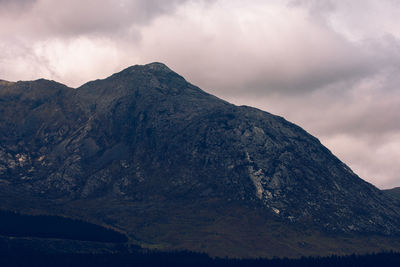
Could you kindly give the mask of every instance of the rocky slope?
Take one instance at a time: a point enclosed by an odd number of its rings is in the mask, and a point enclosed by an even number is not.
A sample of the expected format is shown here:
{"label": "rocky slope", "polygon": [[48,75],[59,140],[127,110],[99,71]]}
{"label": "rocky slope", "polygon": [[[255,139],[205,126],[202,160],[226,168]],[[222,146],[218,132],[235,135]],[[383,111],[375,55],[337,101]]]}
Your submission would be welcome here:
{"label": "rocky slope", "polygon": [[[15,83],[0,81],[0,199],[4,208],[31,213],[60,214],[108,225],[126,232],[134,242],[144,246],[169,249],[192,249],[217,255],[242,256],[291,256],[365,251],[399,247],[395,240],[400,233],[400,208],[394,199],[358,177],[315,138],[299,127],[278,116],[247,106],[236,106],[210,95],[193,85],[161,63],[154,63],[142,66],[133,66],[102,80],[92,81],[74,90],[53,81],[42,80]],[[359,236],[381,237],[380,246],[373,241],[366,245]]]}
{"label": "rocky slope", "polygon": [[388,195],[389,195],[394,198],[395,198],[400,201],[400,187],[395,187],[397,188],[387,189],[383,191]]}

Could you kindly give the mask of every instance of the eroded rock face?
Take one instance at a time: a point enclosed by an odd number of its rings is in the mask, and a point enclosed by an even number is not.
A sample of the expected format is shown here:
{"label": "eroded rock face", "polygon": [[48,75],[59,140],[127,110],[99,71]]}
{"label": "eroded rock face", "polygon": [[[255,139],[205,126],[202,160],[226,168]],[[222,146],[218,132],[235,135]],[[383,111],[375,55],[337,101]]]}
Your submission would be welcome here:
{"label": "eroded rock face", "polygon": [[134,66],[103,80],[92,81],[74,90],[56,82],[43,80],[16,83],[0,82],[0,186],[10,188],[24,188],[38,197],[69,200],[111,196],[128,201],[150,200],[161,197],[167,201],[184,198],[188,201],[217,198],[227,202],[236,200],[259,209],[269,210],[273,214],[291,223],[306,222],[317,226],[324,230],[339,232],[362,232],[387,234],[400,233],[400,208],[392,198],[386,196],[379,190],[361,179],[339,160],[315,138],[299,127],[275,115],[250,107],[233,105],[217,98],[188,83],[180,76],[161,63],[154,63],[142,66]]}

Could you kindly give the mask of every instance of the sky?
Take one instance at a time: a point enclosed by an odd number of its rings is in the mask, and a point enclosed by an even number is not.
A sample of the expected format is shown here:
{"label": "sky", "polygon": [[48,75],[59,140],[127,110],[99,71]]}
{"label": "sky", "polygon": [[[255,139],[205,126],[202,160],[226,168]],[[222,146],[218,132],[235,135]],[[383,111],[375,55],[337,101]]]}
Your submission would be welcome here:
{"label": "sky", "polygon": [[106,77],[131,65],[162,62],[194,84],[209,92],[238,105],[250,105],[281,116],[297,124],[315,136],[362,178],[382,189],[400,186],[400,2],[395,0],[251,0],[47,0],[0,0],[0,79],[12,81],[43,78],[55,80],[72,87],[77,87],[90,80]]}

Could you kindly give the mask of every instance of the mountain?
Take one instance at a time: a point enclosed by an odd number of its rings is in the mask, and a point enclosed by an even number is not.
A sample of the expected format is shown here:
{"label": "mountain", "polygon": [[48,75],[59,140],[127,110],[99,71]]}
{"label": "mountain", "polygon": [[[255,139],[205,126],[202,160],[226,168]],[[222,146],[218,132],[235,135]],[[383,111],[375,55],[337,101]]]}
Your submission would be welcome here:
{"label": "mountain", "polygon": [[152,63],[147,65],[130,67],[103,80],[94,80],[74,89],[53,81],[44,80],[12,82],[0,81],[0,208],[22,213],[61,216],[82,220],[111,228],[127,235],[131,243],[147,248],[167,250],[184,249],[208,253],[213,256],[256,257],[319,255],[360,253],[400,248],[400,208],[395,199],[358,177],[315,138],[299,127],[278,116],[248,106],[236,106],[209,94],[193,85],[161,63]]}

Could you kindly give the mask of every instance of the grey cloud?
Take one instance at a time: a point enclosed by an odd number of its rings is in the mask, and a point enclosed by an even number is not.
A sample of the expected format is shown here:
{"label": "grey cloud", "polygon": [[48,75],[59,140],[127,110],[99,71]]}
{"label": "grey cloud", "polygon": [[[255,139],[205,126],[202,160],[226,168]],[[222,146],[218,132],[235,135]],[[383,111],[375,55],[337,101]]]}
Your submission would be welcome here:
{"label": "grey cloud", "polygon": [[[20,25],[16,29],[35,38],[35,35],[39,37],[52,37],[56,36],[63,37],[71,37],[90,34],[107,34],[115,37],[115,33],[127,34],[133,27],[148,24],[156,17],[173,12],[176,7],[188,1],[189,0],[174,0],[170,1],[154,0],[102,0],[104,1],[90,0],[85,1],[77,0],[64,0],[56,1],[50,0],[32,1],[26,0],[17,2],[1,0],[5,2],[5,9],[9,15],[3,18],[3,20],[8,19],[4,23]],[[14,14],[23,11],[23,20],[14,22]],[[11,7],[24,7],[29,5],[30,9],[19,10]]]}
{"label": "grey cloud", "polygon": [[[254,73],[258,73],[245,82],[237,88],[233,87],[229,87],[229,93],[236,94],[266,94],[278,92],[282,94],[302,94],[309,93],[329,87],[341,87],[344,92],[354,84],[365,78],[370,77],[385,71],[399,70],[400,66],[400,39],[390,34],[386,34],[368,39],[362,40],[355,43],[340,37],[331,29],[327,28],[325,32],[332,36],[332,42],[323,47],[315,46],[310,46],[309,50],[305,49],[299,49],[298,53],[306,54],[298,61],[288,58],[281,58],[281,64],[288,60],[287,64],[299,63],[294,72],[287,72],[288,66],[276,66],[273,70],[266,59],[260,64],[249,65],[248,67],[254,69]],[[392,80],[392,86],[387,86],[384,90],[389,90],[396,87],[397,80]],[[309,36],[312,38],[324,38],[324,36]],[[297,45],[292,45],[294,50],[298,49]],[[246,87],[246,92],[241,89]],[[234,78],[232,83],[235,83]]]}
{"label": "grey cloud", "polygon": [[38,0],[0,0],[0,5],[5,6],[3,5],[8,5],[23,6],[35,3]]}
{"label": "grey cloud", "polygon": [[14,14],[18,16],[21,12],[25,12],[31,8],[37,1],[38,0],[0,0],[0,15],[5,16],[10,13]]}
{"label": "grey cloud", "polygon": [[383,138],[379,138],[369,139],[364,137],[347,135],[321,137],[323,143],[327,144],[339,158],[343,160],[361,177],[381,188],[391,188],[399,185],[400,177],[399,178],[400,166],[398,160],[400,154],[397,148],[400,146],[399,138],[400,136],[400,131],[396,134]]}
{"label": "grey cloud", "polygon": [[334,0],[326,0],[322,1],[316,0],[292,0],[288,2],[288,7],[304,8],[308,9],[311,14],[313,15],[314,19],[316,19],[325,23],[326,18],[326,14],[327,15],[331,13],[336,9],[336,5]]}
{"label": "grey cloud", "polygon": [[[398,41],[394,35],[375,36],[354,42],[348,39],[327,22],[322,24],[317,23],[323,19],[328,20],[325,13],[330,14],[336,9],[331,5],[316,8],[311,15],[307,10],[298,6],[283,10],[272,5],[271,9],[276,8],[286,20],[274,17],[270,18],[258,12],[251,20],[240,21],[240,14],[235,8],[227,9],[225,14],[220,11],[221,20],[204,11],[204,21],[211,20],[215,25],[213,31],[219,33],[216,35],[208,33],[204,25],[195,23],[190,19],[157,24],[157,34],[161,34],[165,48],[155,47],[159,45],[147,41],[145,37],[154,33],[145,31],[141,54],[143,58],[157,57],[176,66],[178,70],[186,71],[192,80],[207,88],[225,95],[253,95],[282,93],[283,94],[301,94],[310,93],[330,86],[355,83],[384,69],[398,65],[400,57],[398,55]],[[321,13],[318,21],[314,21],[314,15],[319,9],[330,10]],[[182,66],[189,57],[194,67]],[[180,24],[188,24],[188,30]],[[169,36],[163,35],[163,31],[168,32]],[[212,8],[210,14],[216,13]],[[275,25],[280,25],[279,31]],[[202,73],[197,70],[207,70]],[[176,32],[172,36],[170,32]]]}

